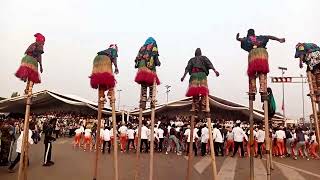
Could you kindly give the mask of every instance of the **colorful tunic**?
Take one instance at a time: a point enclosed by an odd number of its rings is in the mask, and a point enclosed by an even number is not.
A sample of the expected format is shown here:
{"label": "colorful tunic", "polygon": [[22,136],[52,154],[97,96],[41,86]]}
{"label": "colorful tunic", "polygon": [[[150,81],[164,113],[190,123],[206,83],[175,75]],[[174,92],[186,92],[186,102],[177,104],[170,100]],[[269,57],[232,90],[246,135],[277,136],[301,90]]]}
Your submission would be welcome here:
{"label": "colorful tunic", "polygon": [[43,48],[43,43],[35,42],[36,43],[32,43],[28,48],[25,53],[25,55],[22,59],[21,64],[19,68],[15,74],[15,76],[19,78],[24,81],[28,81],[27,80],[34,82],[32,83],[39,83],[41,82],[40,77],[38,70],[38,62],[41,62],[42,54],[44,53]]}
{"label": "colorful tunic", "polygon": [[299,58],[302,54],[304,58],[303,61],[308,66],[308,70],[313,70],[320,62],[320,49],[316,44],[310,43],[299,43],[296,45],[296,49],[295,58]]}
{"label": "colorful tunic", "polygon": [[196,56],[190,59],[186,68],[186,71],[190,73],[189,86],[186,95],[187,97],[200,96],[205,96],[209,94],[209,91],[207,81],[207,77],[209,74],[209,70],[213,68],[214,70],[213,65],[209,59],[205,56],[201,56],[201,50],[199,55],[196,50]]}
{"label": "colorful tunic", "polygon": [[135,60],[136,65],[134,66],[139,69],[138,70],[138,71],[135,78],[135,82],[142,85],[152,86],[155,80],[157,85],[161,84],[156,73],[156,66],[160,66],[160,62],[158,58],[159,55],[157,46],[156,41],[152,38],[150,41],[150,37],[146,42],[140,49],[138,54]]}
{"label": "colorful tunic", "polygon": [[99,87],[103,88],[105,90],[111,89],[115,86],[116,82],[115,78],[113,74],[112,66],[112,62],[115,62],[118,56],[117,53],[116,49],[110,48],[106,50],[98,52],[96,57],[94,58],[93,67],[92,73],[90,77],[90,83],[92,88],[96,89]]}
{"label": "colorful tunic", "polygon": [[269,73],[268,54],[266,50],[266,46],[269,40],[270,39],[266,36],[252,36],[248,37],[245,37],[241,42],[241,48],[248,52],[249,52],[248,59],[248,66],[247,73],[249,77],[252,77],[257,75],[258,74],[265,74]]}

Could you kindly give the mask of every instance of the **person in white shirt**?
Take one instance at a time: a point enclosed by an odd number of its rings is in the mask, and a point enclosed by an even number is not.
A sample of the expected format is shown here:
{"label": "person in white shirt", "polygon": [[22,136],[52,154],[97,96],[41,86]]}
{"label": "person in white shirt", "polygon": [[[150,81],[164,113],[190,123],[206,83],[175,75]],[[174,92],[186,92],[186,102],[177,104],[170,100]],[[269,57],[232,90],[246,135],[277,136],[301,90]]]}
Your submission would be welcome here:
{"label": "person in white shirt", "polygon": [[202,129],[201,130],[201,156],[205,156],[206,154],[206,149],[209,137],[209,131],[206,124],[204,124]]}
{"label": "person in white shirt", "polygon": [[282,126],[275,132],[275,136],[277,137],[275,137],[277,140],[277,145],[278,151],[280,156],[283,157],[285,152],[285,148],[284,139],[286,138],[285,133],[285,131],[283,131],[283,127]]}
{"label": "person in white shirt", "polygon": [[[9,166],[8,170],[11,174],[12,173],[15,171],[13,170],[17,163],[19,163],[21,155],[22,145],[23,135],[23,131],[21,131],[21,133],[17,140],[17,145],[16,149],[17,155],[15,159],[11,165]],[[32,137],[32,130],[29,129],[28,136],[28,140],[29,144],[33,145],[32,144],[34,143]],[[29,158],[28,160],[28,165],[29,163]]]}
{"label": "person in white shirt", "polygon": [[90,126],[87,126],[84,132],[84,138],[85,136],[84,140],[85,138],[84,143],[84,150],[85,152],[88,145],[90,147],[90,151],[92,151],[91,140],[91,136],[92,130],[88,127]]}
{"label": "person in white shirt", "polygon": [[265,139],[265,131],[263,131],[262,125],[260,125],[256,135],[256,140],[258,144],[258,151],[257,156],[259,155],[262,160],[262,152],[261,148],[264,143]]}
{"label": "person in white shirt", "polygon": [[222,135],[219,129],[219,126],[215,125],[213,127],[213,133],[212,131],[213,135],[214,145],[215,156],[219,156],[219,151],[223,157],[224,156],[223,143],[224,142],[223,139]]}
{"label": "person in white shirt", "polygon": [[127,133],[128,129],[123,122],[122,126],[117,130],[120,132],[120,142],[121,152],[125,152],[126,148],[127,140]]}
{"label": "person in white shirt", "polygon": [[157,136],[159,139],[159,141],[158,152],[162,152],[163,147],[164,135],[164,131],[162,126],[161,124],[157,130]]}
{"label": "person in white shirt", "polygon": [[108,145],[108,152],[110,155],[111,148],[111,144],[110,140],[111,142],[110,131],[110,127],[106,126],[102,134],[103,134],[103,143],[102,152],[104,155],[105,151],[105,147],[107,143]]}
{"label": "person in white shirt", "polygon": [[240,128],[240,124],[238,123],[237,122],[236,127],[233,128],[232,132],[233,134],[235,147],[234,150],[232,157],[234,157],[237,152],[239,147],[240,147],[241,153],[241,157],[245,157],[244,156],[243,141],[245,133],[244,132],[242,128]]}
{"label": "person in white shirt", "polygon": [[143,146],[144,144],[145,146],[145,153],[148,153],[149,148],[148,145],[148,138],[149,130],[146,126],[146,123],[144,123],[141,129],[141,141],[140,152],[142,152]]}
{"label": "person in white shirt", "polygon": [[319,160],[320,158],[318,154],[317,153],[318,144],[316,138],[316,136],[314,132],[311,132],[310,136],[311,134],[310,149],[310,155],[314,157],[315,159]]}
{"label": "person in white shirt", "polygon": [[135,135],[134,137],[135,131],[133,129],[131,124],[130,123],[129,128],[127,131],[128,140],[127,147],[127,151],[128,153],[130,149],[130,145],[131,143],[134,150],[135,148],[135,142],[134,144]]}
{"label": "person in white shirt", "polygon": [[74,146],[73,145],[74,149],[77,145],[79,149],[80,147],[80,143],[82,132],[81,128],[79,128],[75,130],[75,133]]}
{"label": "person in white shirt", "polygon": [[[191,132],[190,125],[188,125],[188,129],[186,129],[184,135],[187,136],[187,156],[189,153],[189,149],[191,137],[191,133],[189,132]],[[197,155],[197,148],[195,140],[198,139],[199,139],[199,137],[196,131],[196,129],[194,129],[193,134],[193,150],[195,154],[196,157]]]}
{"label": "person in white shirt", "polygon": [[231,148],[233,152],[234,146],[234,139],[233,134],[231,129],[228,129],[227,136],[226,134],[226,139],[227,143],[226,144],[225,155],[228,156],[229,154],[230,148]]}

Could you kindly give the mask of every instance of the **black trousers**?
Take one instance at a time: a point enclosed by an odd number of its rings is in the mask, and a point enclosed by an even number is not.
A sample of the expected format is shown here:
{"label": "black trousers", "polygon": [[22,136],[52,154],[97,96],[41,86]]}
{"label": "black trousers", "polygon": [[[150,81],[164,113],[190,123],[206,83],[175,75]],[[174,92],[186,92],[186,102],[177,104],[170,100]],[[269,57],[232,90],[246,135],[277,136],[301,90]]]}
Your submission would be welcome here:
{"label": "black trousers", "polygon": [[[197,151],[196,142],[193,142],[193,150],[195,154],[196,157],[197,155]],[[190,142],[187,142],[187,148],[186,146],[187,152],[187,156],[189,154],[189,150]]]}
{"label": "black trousers", "polygon": [[105,148],[107,142],[108,144],[108,152],[110,155],[111,149],[111,141],[103,141],[103,148],[102,153],[105,153]]}
{"label": "black trousers", "polygon": [[261,158],[262,156],[261,146],[265,143],[261,142],[258,142],[258,156],[259,154]]}
{"label": "black trousers", "polygon": [[234,142],[235,146],[233,154],[234,157],[237,152],[239,147],[240,147],[241,152],[241,156],[244,157],[244,151],[243,146],[243,142],[235,142],[237,141]]}
{"label": "black trousers", "polygon": [[44,160],[44,164],[45,164],[51,161],[52,146],[52,144],[50,141],[49,143],[45,143],[45,149]]}
{"label": "black trousers", "polygon": [[142,148],[144,143],[145,145],[145,149],[146,147],[145,152],[147,153],[149,148],[148,145],[148,139],[141,139],[140,153],[141,151],[142,153]]}
{"label": "black trousers", "polygon": [[60,130],[55,130],[56,138],[57,140],[59,135]]}
{"label": "black trousers", "polygon": [[214,147],[215,155],[218,156],[219,155],[219,151],[223,157],[224,156],[223,143],[215,142],[214,143]]}
{"label": "black trousers", "polygon": [[159,142],[158,151],[161,152],[162,152],[163,146],[163,144],[164,138],[159,138]]}
{"label": "black trousers", "polygon": [[206,155],[206,149],[207,143],[201,143],[201,155],[204,156]]}
{"label": "black trousers", "polygon": [[135,139],[128,139],[127,147],[127,151],[129,151],[130,147],[130,144],[134,145],[132,146],[135,147],[134,140]]}

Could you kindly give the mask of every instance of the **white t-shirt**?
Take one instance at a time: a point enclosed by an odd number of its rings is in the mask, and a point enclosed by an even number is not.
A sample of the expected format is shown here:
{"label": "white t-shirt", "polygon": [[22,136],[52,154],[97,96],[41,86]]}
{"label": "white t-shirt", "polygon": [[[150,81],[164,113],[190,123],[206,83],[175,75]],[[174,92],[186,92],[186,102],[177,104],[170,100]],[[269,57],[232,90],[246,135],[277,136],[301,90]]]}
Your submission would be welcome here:
{"label": "white t-shirt", "polygon": [[104,130],[102,127],[100,130],[100,138],[103,138],[103,134]]}
{"label": "white t-shirt", "polygon": [[84,132],[85,131],[83,126],[80,126],[80,129],[83,134]]}
{"label": "white t-shirt", "polygon": [[317,142],[315,134],[311,136],[311,142],[316,143],[317,143]]}
{"label": "white t-shirt", "polygon": [[106,129],[103,131],[103,137],[104,141],[110,141],[110,130]]}
{"label": "white t-shirt", "polygon": [[164,138],[164,130],[160,128],[157,130],[157,136],[160,138]]}
{"label": "white t-shirt", "polygon": [[233,141],[234,137],[233,138],[233,133],[228,131],[226,136],[227,140],[232,141]]}
{"label": "white t-shirt", "polygon": [[275,138],[279,139],[283,139],[286,138],[285,133],[283,130],[277,130],[275,133]]}
{"label": "white t-shirt", "polygon": [[149,130],[146,126],[142,126],[141,131],[141,139],[148,139]]}
{"label": "white t-shirt", "polygon": [[85,129],[84,134],[85,132],[85,137],[90,137],[91,135],[91,131],[92,133],[91,129]]}
{"label": "white t-shirt", "polygon": [[[190,142],[190,132],[191,130],[190,129],[186,129],[184,135],[187,136],[187,142]],[[199,138],[194,128],[193,135],[193,143],[195,140],[195,138]]]}
{"label": "white t-shirt", "polygon": [[263,143],[265,140],[265,131],[264,131],[260,129],[257,131],[256,138],[258,143]]}
{"label": "white t-shirt", "polygon": [[203,143],[207,143],[209,138],[209,131],[207,127],[205,127],[201,129],[201,142]]}
{"label": "white t-shirt", "polygon": [[120,134],[127,134],[128,127],[127,129],[127,127],[123,125],[123,127],[122,125],[119,129]]}
{"label": "white t-shirt", "polygon": [[[22,130],[21,133],[17,140],[17,144],[16,151],[17,153],[21,153],[22,147],[23,132]],[[34,143],[32,138],[32,134],[33,134],[31,130],[29,128],[28,136],[28,140],[29,144],[33,144]]]}
{"label": "white t-shirt", "polygon": [[214,127],[212,134],[213,132],[213,139],[216,141],[214,142],[223,143],[223,140],[222,135],[219,129],[215,128]]}
{"label": "white t-shirt", "polygon": [[129,139],[134,139],[134,135],[135,131],[133,129],[129,129],[128,128],[127,133]]}
{"label": "white t-shirt", "polygon": [[81,128],[79,128],[75,130],[76,135],[81,135],[82,131]]}
{"label": "white t-shirt", "polygon": [[232,132],[234,137],[234,141],[237,142],[243,142],[243,139],[245,134],[242,128],[238,127],[234,127],[236,128],[233,128]]}

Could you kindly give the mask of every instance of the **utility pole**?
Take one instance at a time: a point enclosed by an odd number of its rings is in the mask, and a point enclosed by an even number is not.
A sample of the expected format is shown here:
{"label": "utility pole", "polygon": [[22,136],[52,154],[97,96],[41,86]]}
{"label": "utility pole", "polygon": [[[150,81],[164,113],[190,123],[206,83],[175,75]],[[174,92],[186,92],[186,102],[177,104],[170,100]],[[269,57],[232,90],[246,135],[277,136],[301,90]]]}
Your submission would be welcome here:
{"label": "utility pole", "polygon": [[120,94],[122,90],[120,89],[117,90],[118,94],[118,110],[120,110],[120,100],[121,94]]}
{"label": "utility pole", "polygon": [[168,89],[172,87],[169,85],[165,85],[166,91],[166,101],[168,104],[168,98],[169,92],[172,90]]}
{"label": "utility pole", "polygon": [[[282,107],[283,111],[284,121],[284,123],[286,118],[285,115],[285,99],[284,86],[284,82],[282,82],[282,94],[283,92]],[[285,73],[286,70],[287,72],[287,68],[285,67],[278,67],[278,70],[279,68],[282,72],[282,79]]]}

